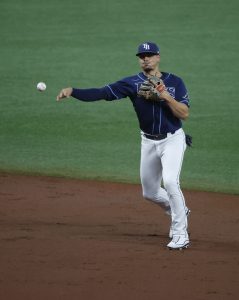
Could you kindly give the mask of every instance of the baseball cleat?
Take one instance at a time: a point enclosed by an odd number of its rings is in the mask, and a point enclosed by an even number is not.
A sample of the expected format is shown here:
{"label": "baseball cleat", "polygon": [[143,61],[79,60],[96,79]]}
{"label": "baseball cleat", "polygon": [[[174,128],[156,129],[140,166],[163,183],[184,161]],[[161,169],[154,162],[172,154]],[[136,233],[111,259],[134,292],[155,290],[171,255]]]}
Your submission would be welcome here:
{"label": "baseball cleat", "polygon": [[[169,238],[172,238],[173,236],[173,227],[171,224],[169,234]],[[187,218],[190,214],[191,212],[191,210],[187,208],[186,214]]]}
{"label": "baseball cleat", "polygon": [[189,247],[189,240],[187,235],[186,237],[183,235],[174,235],[172,241],[166,246],[171,250],[180,250],[185,249]]}

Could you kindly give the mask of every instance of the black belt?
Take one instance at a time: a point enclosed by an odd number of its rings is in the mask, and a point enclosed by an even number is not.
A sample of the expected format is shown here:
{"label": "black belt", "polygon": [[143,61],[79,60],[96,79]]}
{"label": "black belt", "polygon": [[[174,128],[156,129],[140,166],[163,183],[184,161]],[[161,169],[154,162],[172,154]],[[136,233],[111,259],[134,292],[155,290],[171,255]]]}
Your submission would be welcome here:
{"label": "black belt", "polygon": [[161,140],[166,138],[167,136],[167,134],[162,134],[152,135],[144,133],[143,136],[144,134],[144,138],[145,137],[152,140]]}
{"label": "black belt", "polygon": [[[161,140],[166,138],[167,137],[167,133],[163,134],[152,135],[144,133],[143,132],[144,137],[145,137],[152,140]],[[176,132],[174,131],[175,132],[170,132],[173,134]]]}

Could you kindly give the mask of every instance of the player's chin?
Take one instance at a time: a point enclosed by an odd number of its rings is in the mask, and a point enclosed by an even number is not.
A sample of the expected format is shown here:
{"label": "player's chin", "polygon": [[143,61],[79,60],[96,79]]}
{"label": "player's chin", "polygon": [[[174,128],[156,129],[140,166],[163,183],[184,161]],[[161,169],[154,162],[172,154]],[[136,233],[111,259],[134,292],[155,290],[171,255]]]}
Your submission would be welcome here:
{"label": "player's chin", "polygon": [[151,66],[147,65],[146,65],[142,67],[145,72],[148,72],[153,70],[153,68]]}

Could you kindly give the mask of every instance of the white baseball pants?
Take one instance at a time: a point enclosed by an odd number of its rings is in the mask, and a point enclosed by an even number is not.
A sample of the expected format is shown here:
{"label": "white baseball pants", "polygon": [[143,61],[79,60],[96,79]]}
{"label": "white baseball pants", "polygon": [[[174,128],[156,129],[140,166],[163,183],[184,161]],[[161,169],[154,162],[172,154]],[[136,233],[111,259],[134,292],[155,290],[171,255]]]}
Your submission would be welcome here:
{"label": "white baseball pants", "polygon": [[[174,134],[168,133],[165,139],[157,141],[148,139],[141,133],[141,155],[140,174],[143,193],[143,197],[148,200],[150,200],[161,206],[171,217],[171,227],[173,231],[173,235],[182,235],[187,236],[187,217],[186,213],[187,209],[184,197],[180,187],[179,179],[183,160],[184,152],[186,148],[184,129],[179,129]],[[163,180],[164,188],[160,187]]]}

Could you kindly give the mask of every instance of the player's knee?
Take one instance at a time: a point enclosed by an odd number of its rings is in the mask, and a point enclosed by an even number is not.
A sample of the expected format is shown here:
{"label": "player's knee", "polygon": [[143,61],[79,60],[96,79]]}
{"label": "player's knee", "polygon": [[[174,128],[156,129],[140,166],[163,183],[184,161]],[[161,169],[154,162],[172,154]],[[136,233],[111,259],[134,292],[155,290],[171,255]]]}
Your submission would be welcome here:
{"label": "player's knee", "polygon": [[143,191],[143,198],[148,201],[154,201],[155,200],[155,196],[151,193],[147,191]]}
{"label": "player's knee", "polygon": [[152,193],[154,192],[150,191],[148,192],[143,192],[143,197],[145,200],[158,203],[163,202],[163,198],[162,200],[158,192]]}
{"label": "player's knee", "polygon": [[152,200],[150,195],[147,193],[143,192],[143,195],[142,195],[144,199],[148,201],[151,200]]}
{"label": "player's knee", "polygon": [[176,180],[172,178],[166,178],[168,179],[164,179],[164,184],[165,188],[167,191],[167,193],[171,195],[175,193],[175,192],[177,193],[180,188],[178,180]]}

